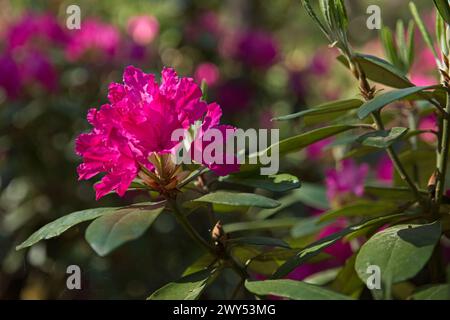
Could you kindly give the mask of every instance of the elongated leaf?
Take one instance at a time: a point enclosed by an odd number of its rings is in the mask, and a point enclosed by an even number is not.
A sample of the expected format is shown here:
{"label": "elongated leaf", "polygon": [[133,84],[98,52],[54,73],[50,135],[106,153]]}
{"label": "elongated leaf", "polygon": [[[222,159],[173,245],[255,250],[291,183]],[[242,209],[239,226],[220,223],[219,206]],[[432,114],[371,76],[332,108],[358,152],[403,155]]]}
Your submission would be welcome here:
{"label": "elongated leaf", "polygon": [[425,265],[431,256],[435,246],[441,235],[441,226],[439,222],[423,225],[398,225],[384,230],[376,234],[367,241],[361,248],[357,256],[355,264],[355,268],[361,280],[365,283],[372,274],[367,272],[367,268],[372,265],[380,267],[382,284],[388,285],[407,280],[415,276]]}
{"label": "elongated leaf", "polygon": [[413,300],[450,300],[450,285],[446,284],[440,284],[442,285],[437,285],[425,288],[420,289],[420,290],[412,295]]}
{"label": "elongated leaf", "polygon": [[280,203],[272,199],[257,194],[243,193],[237,193],[221,191],[218,191],[213,193],[208,194],[194,200],[194,202],[203,202],[216,204],[220,204],[230,206],[244,206],[249,207],[270,208],[274,208],[279,207]]}
{"label": "elongated leaf", "polygon": [[409,70],[413,64],[414,63],[415,55],[415,24],[413,20],[410,20],[408,26],[407,50],[406,63],[407,61],[407,69]]}
{"label": "elongated leaf", "polygon": [[314,285],[308,284],[304,282],[285,279],[279,280],[251,281],[245,281],[245,287],[251,292],[259,296],[273,295],[295,300],[350,300],[350,298],[327,289]]}
{"label": "elongated leaf", "polygon": [[391,31],[388,27],[384,26],[382,29],[380,34],[385,53],[386,55],[392,63],[394,65],[398,67],[399,67],[400,63],[400,61],[397,50],[395,44],[393,35]]}
{"label": "elongated leaf", "polygon": [[328,37],[329,30],[328,29],[322,22],[318,17],[312,8],[309,0],[302,0],[302,4],[308,14],[316,23],[324,34]]}
{"label": "elongated leaf", "polygon": [[339,267],[335,267],[337,268],[332,268],[317,272],[305,278],[304,278],[303,282],[314,285],[321,286],[326,285],[335,279],[337,275],[340,271],[343,268]]}
{"label": "elongated leaf", "polygon": [[198,259],[192,264],[187,268],[185,270],[182,275],[182,277],[207,269],[211,269],[212,265],[217,259],[217,258],[210,254],[205,254]]}
{"label": "elongated leaf", "polygon": [[74,212],[64,216],[44,226],[31,235],[28,239],[18,246],[16,247],[16,251],[33,245],[41,240],[48,239],[58,236],[70,228],[80,223],[91,220],[106,214],[111,213],[119,208],[95,208]]}
{"label": "elongated leaf", "polygon": [[295,190],[283,197],[277,200],[282,204],[280,206],[274,209],[264,209],[257,213],[256,218],[259,219],[266,219],[282,211],[287,208],[296,203],[302,203],[311,207],[321,209],[329,209],[328,199],[327,199],[325,187],[317,184],[308,183],[304,183],[301,188]]}
{"label": "elongated leaf", "polygon": [[303,218],[299,219],[299,222],[294,225],[290,233],[292,237],[297,238],[307,236],[315,233],[320,231],[321,230],[330,223],[328,222],[320,222],[320,217],[306,217],[308,218]]}
{"label": "elongated leaf", "polygon": [[363,145],[371,147],[380,148],[387,148],[393,144],[396,141],[400,139],[407,134],[409,128],[399,127],[394,127],[389,130],[379,130],[374,132],[370,132],[358,137],[357,141]]}
{"label": "elongated leaf", "polygon": [[143,235],[144,233],[164,209],[163,206],[152,210],[148,209],[120,209],[111,214],[100,217],[90,224],[86,231],[85,238],[91,246],[100,256],[104,256],[126,242],[136,239]]}
{"label": "elongated leaf", "polygon": [[275,175],[267,176],[263,176],[259,175],[255,177],[244,177],[232,175],[227,176],[219,178],[219,181],[247,186],[257,188],[259,188],[275,192],[285,192],[294,189],[299,188],[301,184],[298,178],[292,175],[288,174],[277,174]]}
{"label": "elongated leaf", "polygon": [[[304,148],[316,142],[324,139],[338,134],[352,129],[358,128],[358,126],[350,125],[335,125],[321,128],[310,131],[296,136],[285,139],[277,143],[276,144],[279,149],[279,154],[286,154],[292,152],[299,151]],[[258,153],[259,154],[263,154],[270,153],[274,146],[270,146],[269,148]],[[249,157],[255,156],[254,154]]]}
{"label": "elongated leaf", "polygon": [[396,203],[384,201],[375,202],[371,201],[358,201],[360,202],[353,203],[347,206],[329,211],[321,215],[319,221],[322,222],[328,221],[340,217],[367,217],[374,216],[387,215],[392,213],[399,208]]}
{"label": "elongated leaf", "polygon": [[[411,200],[415,198],[414,194],[412,193],[410,188],[406,187],[389,187],[379,186],[365,185],[364,190],[366,195],[373,196],[387,200],[395,200],[399,201],[406,200]],[[428,194],[425,190],[420,192],[425,196]]]}
{"label": "elongated leaf", "polygon": [[309,108],[306,110],[296,113],[288,115],[278,117],[271,119],[278,121],[289,120],[304,117],[309,117],[344,111],[354,109],[360,107],[363,103],[363,101],[356,99],[350,99],[346,100],[343,100],[326,103],[318,106]]}
{"label": "elongated leaf", "polygon": [[252,260],[257,257],[264,252],[260,248],[253,246],[241,245],[243,246],[235,246],[231,247],[231,254],[236,261],[241,265],[245,265],[247,270],[260,274],[264,275],[269,276],[279,267],[282,262],[274,259],[260,260]]}
{"label": "elongated leaf", "polygon": [[[403,72],[393,65],[386,61],[380,58],[374,56],[361,54],[356,54],[355,60],[358,62],[368,78],[373,81],[395,88],[405,88],[414,86],[409,79],[405,76]],[[341,56],[337,58],[343,65],[349,68],[348,60]]]}
{"label": "elongated leaf", "polygon": [[265,246],[278,247],[285,248],[289,249],[290,247],[286,242],[280,239],[265,237],[257,236],[253,236],[251,237],[244,237],[231,239],[226,242],[230,244],[231,245],[241,245],[239,244],[250,245]]}
{"label": "elongated leaf", "polygon": [[277,279],[285,276],[301,264],[307,261],[317,255],[321,252],[326,248],[330,246],[340,239],[353,233],[359,232],[364,229],[369,228],[375,225],[381,225],[398,216],[399,215],[391,215],[393,216],[382,217],[371,219],[355,225],[348,227],[344,229],[339,232],[332,234],[317,241],[307,246],[301,250],[293,257],[287,261],[273,274],[272,278]]}
{"label": "elongated leaf", "polygon": [[294,191],[294,193],[298,200],[308,206],[319,209],[328,209],[329,205],[328,200],[326,194],[326,190],[324,186],[318,184],[308,183],[303,183],[302,188]]}
{"label": "elongated leaf", "polygon": [[450,6],[448,0],[433,0],[435,5],[438,10],[438,11],[441,16],[445,21],[448,24],[450,24]]}
{"label": "elongated leaf", "polygon": [[297,218],[281,218],[279,219],[259,220],[253,221],[232,223],[230,224],[225,224],[223,227],[225,232],[228,233],[243,231],[249,231],[273,229],[282,228],[289,228],[296,224],[300,220]]}
{"label": "elongated leaf", "polygon": [[422,86],[418,87],[413,87],[402,89],[394,90],[377,96],[373,99],[365,103],[359,108],[358,113],[358,118],[363,119],[370,115],[373,112],[377,111],[387,105],[393,102],[401,100],[413,94],[426,90],[436,88],[436,86]]}
{"label": "elongated leaf", "polygon": [[333,282],[331,283],[330,288],[340,293],[351,297],[356,299],[359,297],[365,286],[365,285],[359,278],[355,270],[355,266],[356,254],[353,254],[345,263],[344,267],[340,270]]}
{"label": "elongated leaf", "polygon": [[434,56],[436,60],[439,59],[438,55],[434,46],[433,41],[424,23],[419,14],[416,6],[414,2],[411,1],[409,4],[409,7],[412,15],[415,21],[415,22],[419,29],[425,42],[429,48],[431,50],[432,50]]}
{"label": "elongated leaf", "polygon": [[208,269],[206,270],[202,270],[192,274],[190,274],[174,282],[169,283],[157,290],[151,295],[146,299],[151,300],[194,300],[198,299],[206,287],[217,275],[218,271],[214,269],[212,270]]}

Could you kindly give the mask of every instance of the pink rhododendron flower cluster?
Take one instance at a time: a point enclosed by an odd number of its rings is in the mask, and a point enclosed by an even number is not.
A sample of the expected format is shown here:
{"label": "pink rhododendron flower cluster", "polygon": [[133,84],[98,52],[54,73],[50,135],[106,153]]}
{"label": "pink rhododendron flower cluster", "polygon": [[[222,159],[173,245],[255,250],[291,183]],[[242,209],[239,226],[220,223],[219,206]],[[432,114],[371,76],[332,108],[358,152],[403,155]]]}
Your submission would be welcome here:
{"label": "pink rhododendron flower cluster", "polygon": [[[222,113],[220,107],[215,103],[208,104],[201,99],[202,93],[198,85],[190,78],[178,77],[174,69],[166,68],[162,71],[161,84],[156,83],[154,74],[147,74],[132,66],[128,66],[125,70],[123,77],[123,84],[112,83],[109,88],[108,98],[110,103],[104,105],[99,109],[90,109],[87,118],[93,128],[89,133],[81,134],[76,141],[76,153],[82,156],[84,161],[78,168],[79,179],[88,179],[102,172],[106,173],[101,182],[95,185],[97,199],[114,190],[122,197],[132,181],[138,174],[142,166],[149,170],[154,170],[153,164],[147,158],[153,153],[161,154],[172,153],[179,142],[171,140],[172,133],[178,129],[188,129],[197,122],[202,122],[198,138],[208,130],[214,128],[223,131],[231,127],[219,124]],[[225,165],[210,163],[203,163],[219,175],[225,175],[238,169],[238,165]],[[194,139],[192,151],[198,148],[199,143]]]}

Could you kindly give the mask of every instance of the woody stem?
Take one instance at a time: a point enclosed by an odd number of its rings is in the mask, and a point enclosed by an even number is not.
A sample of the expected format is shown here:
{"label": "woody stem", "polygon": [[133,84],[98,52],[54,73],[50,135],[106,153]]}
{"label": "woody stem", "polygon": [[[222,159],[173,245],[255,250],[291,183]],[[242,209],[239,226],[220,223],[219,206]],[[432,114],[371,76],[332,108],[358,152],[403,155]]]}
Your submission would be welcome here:
{"label": "woody stem", "polygon": [[215,256],[217,254],[216,253],[213,247],[204,240],[200,235],[192,226],[184,214],[181,212],[175,199],[171,199],[168,201],[171,207],[178,222],[182,225],[185,230],[189,235],[199,246],[204,248],[205,249],[210,253]]}

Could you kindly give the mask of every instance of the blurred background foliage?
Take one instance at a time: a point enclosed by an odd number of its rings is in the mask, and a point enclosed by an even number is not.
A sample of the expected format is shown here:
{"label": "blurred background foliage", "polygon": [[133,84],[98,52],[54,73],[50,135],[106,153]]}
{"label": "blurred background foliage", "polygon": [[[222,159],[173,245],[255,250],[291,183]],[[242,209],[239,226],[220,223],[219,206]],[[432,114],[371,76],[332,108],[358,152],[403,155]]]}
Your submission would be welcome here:
{"label": "blurred background foliage", "polygon": [[[346,70],[335,59],[335,55],[296,0],[261,1],[241,0],[87,1],[48,1],[0,0],[0,299],[66,299],[70,298],[103,299],[110,298],[141,299],[177,276],[201,254],[169,215],[162,215],[143,237],[125,245],[105,258],[96,256],[84,239],[82,227],[77,227],[55,239],[40,243],[29,250],[15,251],[15,246],[39,227],[67,213],[86,208],[130,203],[143,195],[129,193],[123,200],[112,194],[96,203],[91,181],[77,182],[76,167],[80,160],[73,151],[75,137],[89,127],[85,117],[87,110],[107,102],[107,85],[121,80],[123,68],[131,64],[158,75],[162,66],[173,66],[182,76],[193,76],[199,83],[203,78],[208,84],[208,101],[216,101],[222,106],[226,122],[243,128],[270,128],[279,126],[282,138],[300,131],[303,124],[288,122],[275,123],[270,121],[274,116],[288,114],[331,99],[351,97],[357,94],[357,87]],[[383,55],[377,31],[365,28],[368,4],[378,4],[382,9],[383,23],[392,27],[399,18],[409,19],[406,0],[348,1],[351,38],[356,47],[367,53]],[[296,175],[303,181],[323,182],[325,168],[334,166],[333,155],[329,154],[318,161],[308,151],[289,156],[282,164],[282,168]],[[208,298],[225,298],[230,296],[235,279],[233,274],[225,274],[216,286],[207,292]],[[82,272],[82,290],[66,290],[66,267],[73,264],[80,265]],[[66,29],[67,7],[76,3],[81,9],[81,31]],[[282,214],[301,216],[307,214],[308,208],[299,202]],[[432,1],[416,1],[424,14],[431,10]],[[198,229],[207,229],[209,224],[197,216]],[[234,215],[231,220],[238,220],[240,215]]]}

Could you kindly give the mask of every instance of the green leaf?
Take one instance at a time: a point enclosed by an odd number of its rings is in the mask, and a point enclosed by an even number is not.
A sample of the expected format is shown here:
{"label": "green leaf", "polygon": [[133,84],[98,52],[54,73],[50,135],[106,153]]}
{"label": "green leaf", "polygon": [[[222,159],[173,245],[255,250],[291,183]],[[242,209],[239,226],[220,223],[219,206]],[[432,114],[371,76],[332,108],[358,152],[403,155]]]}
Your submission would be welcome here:
{"label": "green leaf", "polygon": [[432,52],[436,60],[440,59],[439,58],[433,43],[433,41],[424,23],[419,14],[416,6],[414,2],[410,2],[409,5],[410,10],[413,17],[420,31],[425,42],[429,48]]}
{"label": "green leaf", "polygon": [[324,34],[328,37],[329,30],[328,29],[322,22],[318,17],[312,8],[309,0],[302,0],[302,4],[308,14],[316,23]]}
{"label": "green leaf", "polygon": [[360,200],[360,201],[351,204],[337,209],[331,210],[321,215],[319,221],[322,222],[328,221],[340,217],[364,217],[373,216],[388,215],[399,209],[396,203],[384,201],[373,202],[373,201]]}
{"label": "green leaf", "polygon": [[399,127],[394,127],[389,130],[380,130],[372,132],[367,133],[359,137],[358,137],[357,141],[363,145],[371,147],[380,148],[387,148],[391,146],[394,142],[402,138],[408,132],[409,128]]}
{"label": "green leaf", "polygon": [[204,255],[203,255],[187,268],[185,270],[182,275],[182,277],[201,271],[206,269],[210,269],[212,265],[217,259],[217,258],[210,254],[206,254]]}
{"label": "green leaf", "polygon": [[31,235],[28,239],[23,242],[23,243],[16,247],[16,251],[33,245],[41,240],[48,239],[58,236],[70,228],[80,223],[91,220],[106,214],[111,213],[119,208],[95,208],[74,212],[59,218],[56,220],[42,227]]}
{"label": "green leaf", "polygon": [[279,207],[280,203],[272,199],[265,197],[261,195],[248,193],[237,193],[222,191],[218,191],[213,193],[208,194],[196,199],[192,200],[194,202],[201,202],[231,206],[244,206],[249,207],[270,208],[274,208]]}
{"label": "green leaf", "polygon": [[303,183],[301,189],[294,191],[296,196],[298,200],[304,204],[314,208],[321,209],[328,209],[329,205],[328,200],[326,194],[326,188],[322,185],[310,183]]}
{"label": "green leaf", "polygon": [[271,150],[275,147],[279,147],[279,154],[285,154],[293,152],[298,151],[316,142],[349,130],[354,129],[360,127],[353,125],[335,125],[333,126],[329,126],[313,130],[296,136],[285,139],[277,143],[258,153],[250,155],[250,158],[260,155],[270,154]]}
{"label": "green leaf", "polygon": [[245,286],[247,290],[259,296],[273,295],[295,300],[350,300],[350,298],[330,290],[317,286],[303,282],[285,279],[279,280],[251,281],[245,281]]}
{"label": "green leaf", "polygon": [[[416,199],[414,195],[409,187],[387,187],[377,186],[365,185],[364,190],[365,194],[369,196],[374,196],[384,200],[395,200],[399,201]],[[427,192],[422,190],[423,195],[426,196]]]}
{"label": "green leaf", "polygon": [[445,23],[443,18],[439,15],[437,15],[436,18],[436,36],[441,49],[442,55],[447,56],[449,51],[448,46],[447,32],[446,28],[447,24]]}
{"label": "green leaf", "polygon": [[410,20],[409,24],[408,25],[408,29],[407,48],[406,57],[407,67],[408,71],[410,69],[414,62],[415,56],[415,29],[415,25],[413,20]]}
{"label": "green leaf", "polygon": [[[260,256],[263,252],[258,248],[254,246],[235,246],[231,248],[231,256],[240,264],[244,266],[248,271],[264,275],[269,276],[280,266],[281,262],[275,259],[268,259],[264,260],[260,259],[254,259]],[[286,248],[282,250],[287,250]]]}
{"label": "green leaf", "polygon": [[203,292],[207,285],[214,280],[218,274],[218,270],[214,269],[212,270],[208,269],[206,270],[202,270],[186,276],[174,282],[169,283],[157,290],[148,297],[147,300],[194,300],[198,299]]}
{"label": "green leaf", "polygon": [[278,247],[285,248],[289,249],[290,247],[286,242],[280,239],[266,237],[256,236],[253,236],[249,237],[244,237],[231,239],[227,241],[228,244],[233,245],[250,245],[265,246]]}
{"label": "green leaf", "polygon": [[[409,79],[405,76],[403,72],[393,65],[386,61],[380,58],[374,56],[361,54],[356,54],[355,60],[358,62],[368,78],[373,81],[395,88],[406,88],[414,86]],[[349,65],[347,60],[341,56],[337,59],[349,69]]]}
{"label": "green leaf", "polygon": [[281,121],[294,119],[302,117],[310,117],[332,113],[345,111],[353,109],[360,107],[363,103],[363,101],[356,99],[350,99],[346,100],[335,101],[319,105],[319,106],[309,108],[306,110],[296,113],[288,115],[278,117],[271,119],[277,121]]}
{"label": "green leaf", "polygon": [[283,228],[290,228],[300,220],[297,218],[278,218],[280,219],[257,220],[255,221],[241,222],[226,224],[223,226],[225,233],[230,233],[242,231],[251,231],[272,229]]}
{"label": "green leaf", "polygon": [[400,63],[397,67],[402,70],[403,73],[407,73],[409,71],[407,66],[408,64],[408,51],[405,36],[405,27],[403,21],[399,19],[396,24],[396,36],[398,49],[399,53]]}
{"label": "green leaf", "polygon": [[311,275],[306,277],[303,281],[306,283],[319,286],[326,285],[335,279],[337,275],[340,271],[343,268],[339,267],[335,267],[337,268],[332,268],[317,272]]}
{"label": "green leaf", "polygon": [[292,175],[288,174],[275,174],[277,175],[263,176],[259,175],[256,177],[242,177],[238,175],[229,175],[224,177],[220,177],[219,181],[236,184],[257,188],[268,190],[274,192],[285,192],[294,189],[299,188],[301,184],[298,178]]}
{"label": "green leaf", "polygon": [[153,209],[135,208],[128,208],[120,209],[110,214],[100,217],[90,224],[86,230],[85,238],[97,254],[103,257],[121,245],[127,242],[138,238],[144,234],[144,233],[164,209],[163,207]]}
{"label": "green leaf", "polygon": [[286,276],[288,274],[298,266],[303,263],[316,256],[326,248],[332,245],[341,238],[371,227],[375,225],[381,225],[394,218],[400,215],[391,215],[393,216],[380,217],[365,221],[346,228],[336,233],[330,235],[308,245],[304,248],[299,251],[295,256],[291,258],[287,261],[274,273],[272,277],[276,279]]}
{"label": "green leaf", "polygon": [[386,55],[392,63],[394,65],[398,67],[399,67],[400,64],[400,60],[398,56],[397,49],[396,49],[393,35],[391,31],[388,27],[384,26],[381,31],[380,36],[381,34],[381,39],[384,49]]}
{"label": "green leaf", "polygon": [[433,0],[436,7],[441,16],[445,21],[448,24],[450,24],[450,6],[448,0]]}
{"label": "green leaf", "polygon": [[356,254],[353,254],[345,263],[344,267],[340,270],[333,282],[331,283],[330,288],[340,293],[351,297],[356,299],[359,297],[365,286],[365,285],[359,278],[355,270],[355,266]]}
{"label": "green leaf", "polygon": [[355,268],[361,280],[365,283],[372,273],[367,273],[368,266],[375,265],[381,269],[381,280],[384,285],[388,285],[407,280],[415,276],[425,265],[431,256],[435,246],[441,235],[441,226],[439,222],[423,225],[398,225],[384,230],[371,237],[361,248],[357,256],[355,264]]}
{"label": "green leaf", "polygon": [[299,219],[299,222],[294,225],[290,233],[293,238],[297,238],[307,236],[315,233],[318,232],[323,229],[323,228],[329,224],[329,222],[323,223],[319,223],[320,217],[306,217],[308,218],[303,218]]}
{"label": "green leaf", "polygon": [[450,285],[448,284],[441,284],[439,285],[431,286],[424,289],[422,288],[417,292],[412,295],[413,300],[450,300]]}
{"label": "green leaf", "polygon": [[377,96],[373,99],[365,103],[359,108],[358,113],[358,118],[363,119],[370,115],[373,112],[377,111],[387,105],[391,103],[396,101],[401,100],[413,94],[426,90],[436,88],[436,86],[422,86],[418,87],[412,87],[403,89],[393,90]]}

